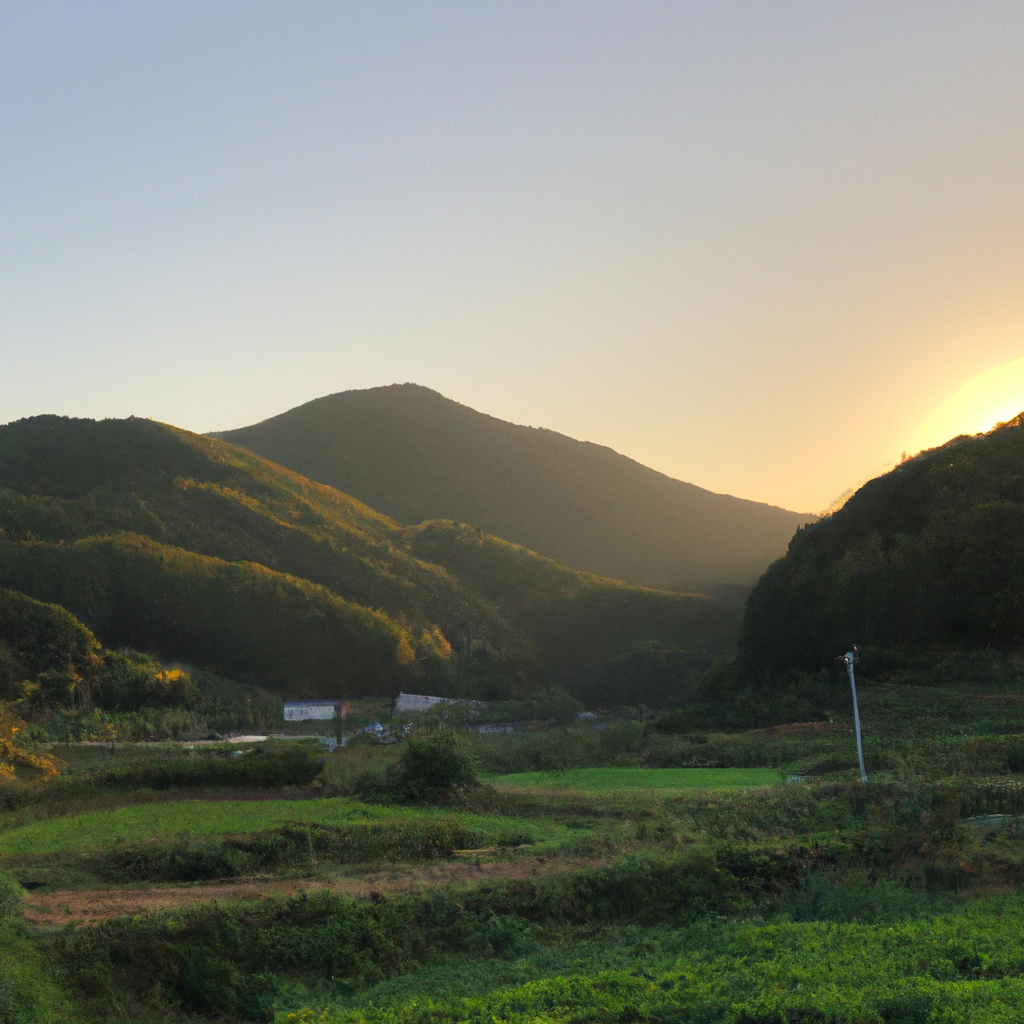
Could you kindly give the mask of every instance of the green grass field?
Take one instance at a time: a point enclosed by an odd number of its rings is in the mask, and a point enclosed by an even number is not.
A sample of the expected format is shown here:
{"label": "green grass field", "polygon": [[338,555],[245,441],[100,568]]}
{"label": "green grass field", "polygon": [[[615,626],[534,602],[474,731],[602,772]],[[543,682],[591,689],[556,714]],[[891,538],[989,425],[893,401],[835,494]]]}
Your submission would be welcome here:
{"label": "green grass field", "polygon": [[483,777],[483,781],[499,790],[528,790],[597,792],[638,790],[675,791],[703,788],[725,788],[766,786],[781,782],[785,776],[774,768],[666,768],[660,769],[638,768],[601,768],[572,769],[561,772],[529,772],[507,775]]}
{"label": "green grass field", "polygon": [[289,823],[354,824],[389,821],[404,822],[434,818],[454,819],[490,839],[512,829],[530,833],[539,845],[569,839],[579,834],[550,819],[522,819],[493,815],[478,815],[441,808],[420,807],[410,808],[367,805],[350,798],[332,798],[321,800],[200,801],[188,800],[138,804],[30,823],[0,834],[0,854],[40,854],[79,849],[93,849],[118,843],[173,839],[178,836],[228,835],[258,832]]}
{"label": "green grass field", "polygon": [[[979,790],[946,785],[949,764],[996,769],[1016,750],[1017,736],[961,738],[951,761],[952,740],[917,743],[927,779],[858,784],[819,780],[788,786],[778,765],[824,764],[849,736],[802,728],[713,738],[699,746],[703,763],[734,764],[733,768],[639,767],[636,752],[587,767],[485,774],[483,787],[450,793],[444,805],[372,804],[350,796],[297,799],[164,799],[114,792],[87,806],[56,803],[40,810],[63,815],[30,822],[23,807],[0,824],[0,870],[35,884],[26,904],[49,917],[30,919],[40,952],[67,973],[70,1000],[80,998],[92,1017],[124,1024],[159,1018],[174,1024],[206,1019],[306,1024],[443,1024],[485,1020],[499,1024],[783,1024],[786,1020],[843,1024],[1008,1024],[1024,1019],[1023,844],[1009,827],[985,833],[961,827],[958,819],[979,809],[1016,814],[1024,774],[1004,773]],[[399,748],[365,746],[332,756],[321,792],[363,792],[356,783],[364,771],[383,773],[398,762]],[[247,903],[225,887],[214,903],[196,904],[187,883],[256,876],[286,883]],[[103,923],[88,919],[94,907],[131,912],[141,887],[162,886],[142,912]],[[689,741],[658,735],[647,749],[662,757],[690,757]],[[545,739],[506,737],[544,756],[563,738],[553,730]],[[422,852],[431,832],[452,824],[447,845]],[[515,765],[505,748],[489,760],[473,745],[476,763]],[[344,895],[351,880],[377,888],[369,897]],[[4,963],[0,956],[0,1023],[4,1018]],[[148,952],[126,963],[122,951],[137,947]],[[318,835],[315,825],[334,826],[342,835]]]}

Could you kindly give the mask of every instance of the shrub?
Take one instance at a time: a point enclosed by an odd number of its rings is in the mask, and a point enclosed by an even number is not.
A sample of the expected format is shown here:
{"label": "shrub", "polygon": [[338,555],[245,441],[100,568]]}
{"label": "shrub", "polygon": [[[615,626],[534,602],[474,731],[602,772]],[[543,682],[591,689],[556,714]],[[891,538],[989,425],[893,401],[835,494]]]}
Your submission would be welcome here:
{"label": "shrub", "polygon": [[654,730],[660,734],[677,735],[686,732],[691,728],[693,716],[686,710],[679,708],[662,714],[654,721]]}
{"label": "shrub", "polygon": [[18,776],[18,772],[39,779],[45,779],[57,774],[64,764],[45,754],[39,755],[24,749],[21,745],[25,723],[15,714],[10,705],[0,701],[0,781],[6,783],[13,782]]}
{"label": "shrub", "polygon": [[259,789],[308,785],[323,771],[323,760],[315,750],[303,745],[291,744],[284,749],[257,749],[238,757],[217,754],[170,759],[153,763],[128,763],[108,768],[80,772],[50,780],[45,785],[36,787],[10,786],[0,788],[0,807],[8,810],[34,803],[52,802],[85,796],[92,797],[101,792],[123,792],[141,789],[164,790],[191,790],[220,787]]}
{"label": "shrub", "polygon": [[603,752],[609,759],[616,760],[626,755],[638,753],[644,746],[645,733],[643,724],[635,721],[625,721],[612,724],[600,734],[600,745]]}
{"label": "shrub", "polygon": [[106,711],[139,711],[144,708],[181,708],[193,710],[199,705],[201,695],[189,675],[181,669],[163,669],[158,662],[146,655],[127,649],[105,652],[102,667],[92,685],[92,697],[95,704]]}
{"label": "shrub", "polygon": [[103,788],[147,788],[160,790],[231,786],[262,788],[267,787],[307,785],[321,773],[324,764],[315,751],[303,745],[295,744],[280,750],[258,748],[238,756],[219,755],[172,759],[149,764],[130,764],[82,774],[92,786]]}
{"label": "shrub", "polygon": [[441,728],[420,738],[415,736],[406,741],[394,772],[392,786],[395,793],[403,798],[415,800],[434,797],[460,789],[470,788],[478,784],[471,756],[461,748],[454,733],[450,729]]}
{"label": "shrub", "polygon": [[456,894],[439,891],[357,901],[322,889],[249,904],[215,903],[152,916],[114,919],[91,928],[59,932],[47,938],[48,947],[73,984],[101,1004],[130,997],[148,1005],[166,1005],[167,994],[184,1009],[205,1014],[234,1014],[248,1020],[271,1020],[269,995],[277,986],[264,972],[270,963],[278,973],[370,984],[420,966],[428,956],[474,953],[498,957],[521,956],[535,945],[538,926],[600,926],[617,922],[684,924],[708,914],[734,913],[743,897],[737,881],[705,852],[686,851],[672,858],[631,858],[609,867],[538,879],[523,879]]}
{"label": "shrub", "polygon": [[451,856],[455,850],[478,844],[483,838],[454,821],[431,820],[407,823],[381,822],[340,826],[291,824],[247,836],[191,839],[179,839],[171,843],[149,842],[120,845],[93,856],[89,866],[96,876],[111,883],[194,881],[233,877],[256,871],[309,866],[311,862],[339,864],[407,860],[427,860]]}
{"label": "shrub", "polygon": [[21,915],[22,902],[24,895],[24,890],[18,882],[5,873],[0,873],[0,924],[5,923]]}

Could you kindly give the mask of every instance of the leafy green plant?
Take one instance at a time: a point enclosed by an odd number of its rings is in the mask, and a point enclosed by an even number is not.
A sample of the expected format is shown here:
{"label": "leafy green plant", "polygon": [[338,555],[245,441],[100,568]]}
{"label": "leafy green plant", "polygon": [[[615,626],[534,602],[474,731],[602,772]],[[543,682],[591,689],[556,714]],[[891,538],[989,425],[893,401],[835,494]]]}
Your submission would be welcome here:
{"label": "leafy green plant", "polygon": [[21,915],[25,892],[22,886],[8,874],[0,872],[0,923],[6,923]]}
{"label": "leafy green plant", "polygon": [[463,748],[454,732],[441,724],[429,731],[412,735],[403,744],[398,761],[380,773],[371,773],[359,783],[364,793],[380,792],[404,800],[436,800],[478,785],[472,756]]}

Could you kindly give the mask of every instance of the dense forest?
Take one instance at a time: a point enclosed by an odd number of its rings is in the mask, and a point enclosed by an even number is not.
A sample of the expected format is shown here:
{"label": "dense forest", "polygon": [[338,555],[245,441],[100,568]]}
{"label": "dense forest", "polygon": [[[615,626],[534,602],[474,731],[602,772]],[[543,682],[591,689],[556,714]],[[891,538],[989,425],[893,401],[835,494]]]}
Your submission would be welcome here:
{"label": "dense forest", "polygon": [[444,518],[470,524],[580,570],[641,585],[691,590],[724,584],[750,585],[781,553],[794,530],[814,517],[709,491],[663,475],[601,445],[578,441],[553,431],[512,424],[481,413],[413,383],[328,395],[255,425],[214,435],[247,447],[291,469],[353,495],[404,523]]}
{"label": "dense forest", "polygon": [[401,689],[507,697],[557,685],[587,700],[619,700],[626,688],[635,699],[669,704],[735,641],[740,612],[707,598],[644,589],[572,570],[462,524],[441,520],[407,528],[343,493],[310,481],[231,444],[142,419],[92,421],[40,416],[0,427],[0,585],[64,607],[109,647],[129,646],[166,661],[180,661],[287,695],[389,695]]}
{"label": "dense forest", "polygon": [[1024,644],[1024,418],[1020,417],[983,435],[957,437],[939,448],[922,452],[864,486],[835,514],[796,532],[786,555],[768,569],[749,598],[740,641],[741,662],[748,678],[775,679],[796,673],[819,671],[853,643],[861,645],[869,671],[885,674],[909,665],[937,663],[952,652],[968,650],[1006,652]]}

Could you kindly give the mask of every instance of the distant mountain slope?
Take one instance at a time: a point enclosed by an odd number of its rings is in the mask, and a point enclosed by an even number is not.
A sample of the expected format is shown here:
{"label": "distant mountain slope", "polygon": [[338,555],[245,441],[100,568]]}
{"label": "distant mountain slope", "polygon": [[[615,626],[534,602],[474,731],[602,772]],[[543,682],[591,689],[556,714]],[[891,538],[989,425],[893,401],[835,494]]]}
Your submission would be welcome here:
{"label": "distant mountain slope", "polygon": [[[332,696],[456,690],[491,696],[558,684],[583,694],[593,678],[600,678],[603,694],[616,693],[615,665],[637,645],[652,643],[692,654],[696,668],[734,646],[739,612],[705,598],[646,590],[568,569],[519,548],[444,522],[406,528],[347,495],[297,475],[232,444],[143,419],[93,421],[41,416],[0,427],[0,584],[69,609],[108,646],[127,644],[165,659],[182,660],[283,694]],[[617,608],[615,628],[603,627],[609,606]]]}
{"label": "distant mountain slope", "polygon": [[873,670],[916,658],[923,664],[954,651],[1012,650],[1024,644],[1024,416],[983,435],[958,437],[938,448],[925,451],[862,487],[836,513],[798,532],[784,557],[770,567],[748,599],[740,645],[742,660],[749,675],[773,678],[795,671],[818,671],[855,643],[874,649],[865,653]]}
{"label": "distant mountain slope", "polygon": [[[568,682],[573,692],[590,703],[672,703],[711,666],[708,654],[731,652],[742,611],[706,597],[642,588],[573,570],[498,538],[482,537],[472,528],[450,521],[428,521],[408,530],[411,553],[442,566],[483,597],[495,603],[513,624],[534,642],[543,655],[550,679]],[[682,638],[700,638],[700,645],[687,641]]]}
{"label": "distant mountain slope", "polygon": [[309,477],[335,487],[406,523],[443,518],[468,523],[574,568],[643,585],[693,589],[709,582],[751,584],[784,549],[795,529],[814,518],[713,492],[667,477],[605,447],[575,440],[549,430],[515,425],[475,411],[416,384],[403,384],[326,396],[255,425],[212,435],[237,443]]}

